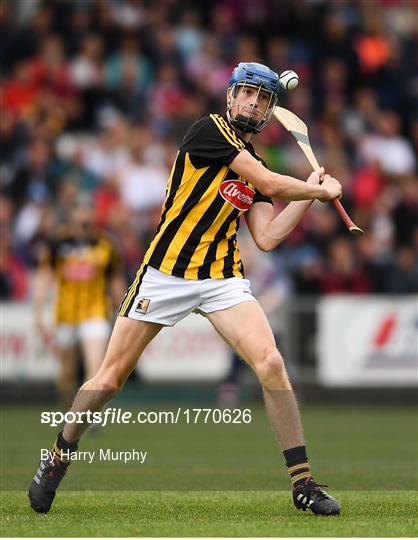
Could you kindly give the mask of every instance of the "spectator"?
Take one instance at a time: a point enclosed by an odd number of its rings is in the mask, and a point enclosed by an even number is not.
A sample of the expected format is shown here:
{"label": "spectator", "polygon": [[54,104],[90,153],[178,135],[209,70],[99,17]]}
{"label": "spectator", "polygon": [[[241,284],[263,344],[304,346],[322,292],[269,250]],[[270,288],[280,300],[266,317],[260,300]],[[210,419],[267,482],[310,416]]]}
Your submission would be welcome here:
{"label": "spectator", "polygon": [[218,44],[214,36],[206,36],[199,54],[189,58],[186,64],[186,75],[189,82],[200,91],[208,94],[212,97],[217,97],[221,93],[221,89],[226,86],[230,73],[229,67],[219,56]]}
{"label": "spectator", "polygon": [[320,291],[324,293],[349,293],[353,294],[366,293],[370,291],[370,285],[366,274],[359,261],[355,258],[348,239],[341,237],[337,237],[331,244],[328,252],[329,262],[329,266],[323,267],[319,284]]}
{"label": "spectator", "polygon": [[[163,166],[147,161],[146,160],[145,148],[147,145],[149,135],[145,132],[137,133],[137,139],[133,148],[132,146],[130,159],[120,171],[118,177],[121,200],[125,207],[135,212],[138,218],[145,221],[139,225],[142,227],[150,227],[147,220],[149,211],[156,207],[160,209],[164,200],[165,192],[169,175],[169,171]],[[140,135],[143,138],[139,144]]]}
{"label": "spectator", "polygon": [[62,39],[58,35],[50,34],[42,39],[40,46],[39,54],[31,59],[30,66],[32,78],[37,86],[50,90],[61,99],[69,98],[74,93],[74,88],[72,83],[70,69],[65,57]]}
{"label": "spectator", "polygon": [[160,66],[157,72],[155,83],[150,90],[148,97],[148,106],[153,117],[160,120],[171,119],[179,114],[181,115],[183,110],[186,106],[187,98],[186,92],[182,87],[180,79],[177,71],[173,65],[168,63]]}
{"label": "spectator", "polygon": [[29,116],[35,107],[40,91],[39,86],[35,81],[28,61],[22,61],[16,65],[13,76],[5,83],[3,91],[3,99],[5,110],[15,114],[20,117],[25,118]]}
{"label": "spectator", "polygon": [[55,178],[52,170],[51,149],[46,141],[42,140],[34,140],[28,149],[24,161],[14,177],[7,187],[7,193],[18,206],[27,201],[43,202],[49,199],[55,191]]}
{"label": "spectator", "polygon": [[102,82],[103,70],[103,41],[99,34],[89,34],[83,40],[80,53],[75,57],[71,63],[70,68],[73,81],[76,87],[81,90],[100,87]]}
{"label": "spectator", "polygon": [[189,58],[192,58],[200,53],[202,45],[204,33],[200,25],[200,18],[197,12],[187,10],[184,12],[179,25],[174,32],[174,36],[177,49],[179,50],[182,56],[182,61],[187,62]]}
{"label": "spectator", "polygon": [[4,226],[0,226],[0,242],[2,247],[0,251],[0,301],[17,301],[26,299],[27,291],[28,293],[29,274],[25,265],[14,251],[11,245],[11,238],[10,231]]}
{"label": "spectator", "polygon": [[408,247],[400,247],[396,254],[396,265],[393,272],[390,274],[388,292],[395,294],[409,294],[418,293],[418,260],[412,249]]}
{"label": "spectator", "polygon": [[416,166],[416,162],[411,145],[400,133],[401,125],[399,115],[393,111],[385,111],[378,115],[376,124],[377,133],[368,135],[364,139],[360,141],[359,148],[359,154],[366,163],[372,163],[377,161],[383,172],[387,174],[397,175],[408,174],[414,172]]}
{"label": "spectator", "polygon": [[402,183],[402,196],[398,203],[393,210],[392,217],[396,233],[396,243],[403,246],[412,244],[414,232],[418,226],[418,183],[416,178],[412,176],[408,176]]}
{"label": "spectator", "polygon": [[141,50],[140,44],[134,35],[127,35],[122,42],[121,47],[110,56],[106,63],[105,78],[107,87],[116,92],[127,80],[139,94],[146,92],[152,80],[151,67],[148,58]]}
{"label": "spectator", "polygon": [[118,171],[127,160],[129,155],[126,147],[128,140],[128,128],[125,120],[113,111],[103,114],[102,120],[103,124],[103,130],[97,138],[84,146],[82,150],[82,163],[87,170],[99,178],[114,174]]}

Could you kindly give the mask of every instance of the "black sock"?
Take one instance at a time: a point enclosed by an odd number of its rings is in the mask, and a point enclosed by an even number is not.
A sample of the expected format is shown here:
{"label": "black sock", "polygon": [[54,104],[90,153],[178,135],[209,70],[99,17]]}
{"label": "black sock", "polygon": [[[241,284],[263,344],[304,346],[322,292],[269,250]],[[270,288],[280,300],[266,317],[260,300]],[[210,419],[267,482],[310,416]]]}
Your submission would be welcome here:
{"label": "black sock", "polygon": [[286,460],[286,464],[293,486],[300,484],[304,484],[308,478],[312,476],[310,469],[310,467],[306,453],[306,446],[297,446],[283,451],[284,456]]}
{"label": "black sock", "polygon": [[65,454],[76,451],[78,447],[78,441],[74,442],[68,442],[64,439],[62,430],[58,435],[56,440],[53,446],[53,453],[54,451],[56,456],[60,461],[67,462],[71,461],[65,457],[64,458],[60,452],[65,451]]}

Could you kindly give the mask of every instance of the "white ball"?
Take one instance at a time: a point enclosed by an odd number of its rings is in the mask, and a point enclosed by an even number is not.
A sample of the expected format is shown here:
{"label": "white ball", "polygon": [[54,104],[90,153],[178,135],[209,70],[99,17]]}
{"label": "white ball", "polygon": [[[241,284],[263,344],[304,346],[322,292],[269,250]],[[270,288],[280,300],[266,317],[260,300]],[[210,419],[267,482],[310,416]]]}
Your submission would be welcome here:
{"label": "white ball", "polygon": [[292,70],[287,70],[283,72],[282,72],[279,78],[280,85],[285,89],[288,90],[292,90],[296,88],[298,86],[299,80],[298,76],[296,72]]}

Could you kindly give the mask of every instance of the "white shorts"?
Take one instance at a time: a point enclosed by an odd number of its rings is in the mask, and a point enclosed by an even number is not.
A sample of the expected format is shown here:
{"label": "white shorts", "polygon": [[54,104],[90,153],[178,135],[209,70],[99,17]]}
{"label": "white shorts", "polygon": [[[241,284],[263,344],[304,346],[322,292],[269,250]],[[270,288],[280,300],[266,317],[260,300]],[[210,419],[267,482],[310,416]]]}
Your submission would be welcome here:
{"label": "white shorts", "polygon": [[99,319],[91,319],[75,325],[69,324],[57,324],[56,331],[55,337],[56,343],[59,347],[70,347],[75,345],[78,341],[93,338],[99,338],[108,339],[110,335],[110,323],[105,319],[97,318]]}
{"label": "white shorts", "polygon": [[190,280],[163,273],[149,266],[142,279],[138,293],[127,316],[133,319],[157,323],[167,326],[172,326],[194,311],[198,313],[205,314],[225,309],[246,301],[257,301],[252,294],[249,280],[237,277],[218,279]]}

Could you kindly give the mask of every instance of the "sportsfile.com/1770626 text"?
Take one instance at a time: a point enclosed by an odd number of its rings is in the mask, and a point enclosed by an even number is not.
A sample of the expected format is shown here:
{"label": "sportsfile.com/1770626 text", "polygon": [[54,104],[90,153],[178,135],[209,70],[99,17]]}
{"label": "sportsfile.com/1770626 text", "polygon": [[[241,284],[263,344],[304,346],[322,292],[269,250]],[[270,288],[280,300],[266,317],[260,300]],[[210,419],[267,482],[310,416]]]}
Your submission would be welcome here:
{"label": "sportsfile.com/1770626 text", "polygon": [[124,411],[119,408],[108,408],[102,411],[87,411],[77,412],[69,411],[65,413],[58,411],[45,411],[41,412],[41,423],[55,427],[64,422],[69,424],[73,423],[77,423],[81,424],[85,423],[102,425],[100,426],[104,427],[109,424],[177,424],[181,423],[192,424],[200,423],[205,424],[211,423],[218,424],[249,424],[252,420],[252,413],[251,409],[241,409],[237,408],[231,409],[209,408],[184,408],[180,407],[176,409],[168,411],[140,411],[136,412],[128,411]]}

